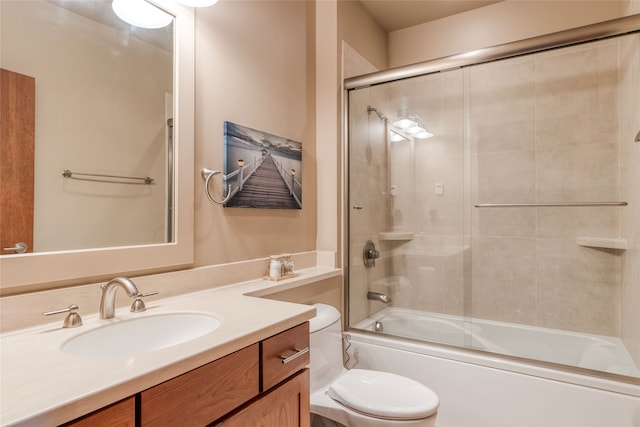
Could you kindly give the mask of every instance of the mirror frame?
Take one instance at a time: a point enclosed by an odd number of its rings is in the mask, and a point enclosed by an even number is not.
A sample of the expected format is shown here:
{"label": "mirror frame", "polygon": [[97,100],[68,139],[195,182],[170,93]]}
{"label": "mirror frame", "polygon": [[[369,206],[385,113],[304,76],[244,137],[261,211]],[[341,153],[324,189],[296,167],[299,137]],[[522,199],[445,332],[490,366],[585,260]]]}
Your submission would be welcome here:
{"label": "mirror frame", "polygon": [[32,253],[0,256],[0,296],[54,288],[63,282],[76,284],[87,283],[94,279],[106,278],[120,274],[139,274],[156,270],[173,270],[193,264],[194,254],[194,142],[195,92],[194,88],[195,58],[195,37],[194,8],[180,5],[171,0],[147,0],[174,16],[174,141],[175,145],[174,160],[174,241],[170,243],[52,252]]}

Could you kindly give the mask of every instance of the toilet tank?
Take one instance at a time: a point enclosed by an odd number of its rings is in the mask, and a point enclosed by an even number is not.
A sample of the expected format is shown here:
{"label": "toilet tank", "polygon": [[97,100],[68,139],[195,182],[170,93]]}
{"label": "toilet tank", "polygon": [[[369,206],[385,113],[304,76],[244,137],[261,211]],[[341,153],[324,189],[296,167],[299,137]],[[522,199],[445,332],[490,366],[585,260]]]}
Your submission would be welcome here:
{"label": "toilet tank", "polygon": [[323,304],[314,304],[316,311],[316,316],[310,320],[310,386],[312,393],[326,387],[336,379],[344,369],[343,362],[341,318],[340,313],[337,309],[329,305]]}

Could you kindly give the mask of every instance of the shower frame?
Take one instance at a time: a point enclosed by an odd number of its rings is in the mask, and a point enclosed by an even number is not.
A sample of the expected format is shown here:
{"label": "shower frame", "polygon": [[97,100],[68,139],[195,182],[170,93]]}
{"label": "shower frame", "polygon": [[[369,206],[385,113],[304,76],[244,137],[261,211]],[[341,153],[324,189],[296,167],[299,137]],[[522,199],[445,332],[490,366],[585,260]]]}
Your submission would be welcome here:
{"label": "shower frame", "polygon": [[[349,148],[349,91],[385,83],[501,60],[563,47],[572,46],[640,32],[640,14],[629,16],[558,32],[467,52],[345,79],[343,83],[343,171],[343,181],[342,220],[344,232],[342,266],[348,272],[344,276],[344,314],[345,330],[353,329],[350,325],[349,276],[351,256],[350,241],[350,217]],[[640,385],[640,378],[632,377],[533,359],[529,359],[497,353],[491,353],[493,357],[505,360],[524,361],[533,365],[591,376],[608,380]],[[455,349],[463,352],[487,354],[483,350],[454,346]],[[446,348],[451,346],[434,342],[428,342],[432,345]],[[464,281],[465,293],[470,285],[466,277]],[[469,196],[465,195],[465,207],[470,204]],[[374,333],[357,329],[358,333],[369,334]],[[465,239],[467,239],[467,225],[465,220]],[[400,337],[393,337],[400,340],[412,340]],[[465,264],[470,261],[465,258]]]}

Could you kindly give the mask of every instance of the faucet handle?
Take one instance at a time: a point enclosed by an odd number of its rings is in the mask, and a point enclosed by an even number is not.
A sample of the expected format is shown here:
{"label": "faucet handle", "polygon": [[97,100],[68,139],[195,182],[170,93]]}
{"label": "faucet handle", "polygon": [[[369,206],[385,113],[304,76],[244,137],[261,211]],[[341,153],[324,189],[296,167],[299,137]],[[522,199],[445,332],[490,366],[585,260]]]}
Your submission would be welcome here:
{"label": "faucet handle", "polygon": [[80,316],[76,311],[80,308],[75,304],[70,304],[67,308],[51,311],[41,313],[47,316],[57,314],[64,313],[68,312],[69,313],[66,317],[63,324],[63,328],[71,328],[78,327],[82,325],[82,321]]}
{"label": "faucet handle", "polygon": [[144,293],[138,293],[132,296],[132,298],[135,298],[134,302],[132,303],[130,311],[135,313],[139,312],[143,312],[146,311],[146,306],[143,300],[141,299],[144,297],[155,295],[159,293],[158,291],[150,291],[152,292]]}

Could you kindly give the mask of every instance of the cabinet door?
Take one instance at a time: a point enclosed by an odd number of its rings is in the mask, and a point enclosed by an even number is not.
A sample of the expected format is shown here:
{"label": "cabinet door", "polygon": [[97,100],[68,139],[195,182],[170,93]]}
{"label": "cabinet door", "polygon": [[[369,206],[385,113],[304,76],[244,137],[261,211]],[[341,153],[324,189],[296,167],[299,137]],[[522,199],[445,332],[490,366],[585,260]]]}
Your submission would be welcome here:
{"label": "cabinet door", "polygon": [[239,412],[222,421],[217,427],[275,427],[310,427],[309,369],[304,370],[272,390],[264,394],[257,400]]}
{"label": "cabinet door", "polygon": [[259,387],[258,344],[254,344],[201,367],[158,385],[141,393],[140,415],[141,427],[152,427],[201,426],[208,425],[258,395]]}
{"label": "cabinet door", "polygon": [[135,427],[135,397],[130,397],[107,407],[96,411],[83,417],[65,424],[64,427]]}

